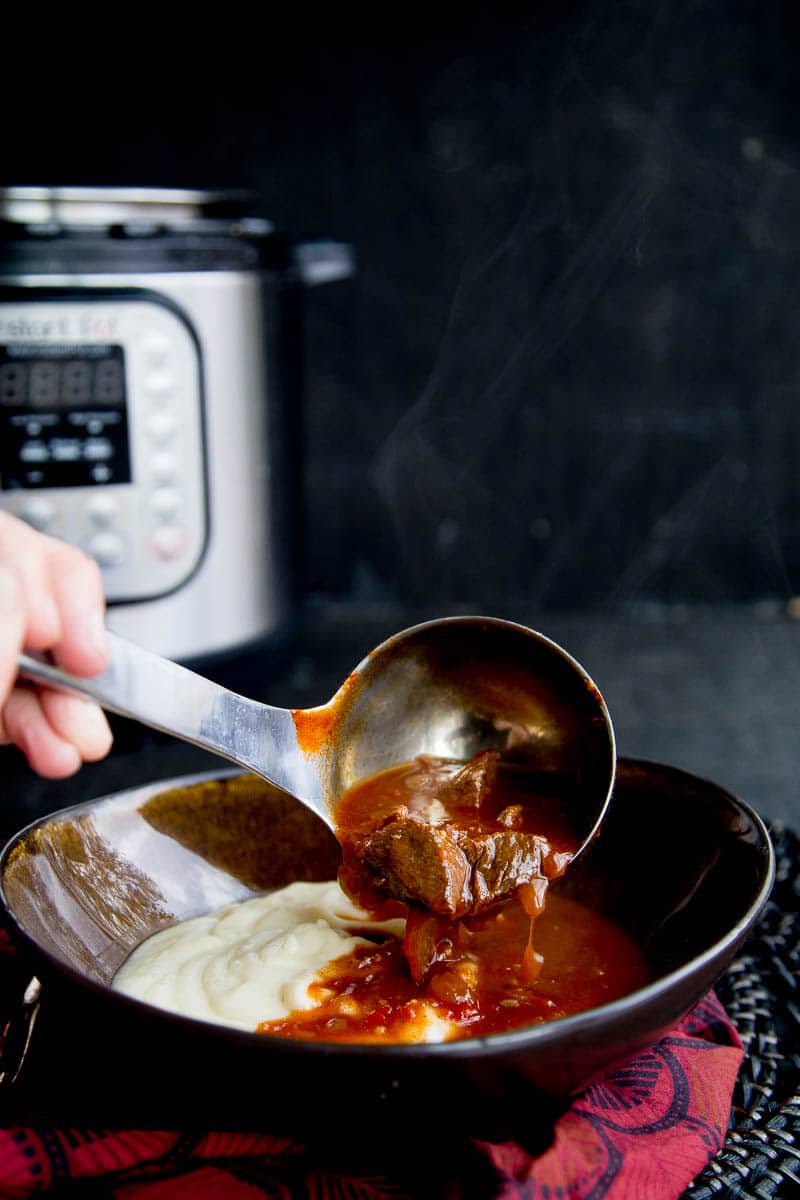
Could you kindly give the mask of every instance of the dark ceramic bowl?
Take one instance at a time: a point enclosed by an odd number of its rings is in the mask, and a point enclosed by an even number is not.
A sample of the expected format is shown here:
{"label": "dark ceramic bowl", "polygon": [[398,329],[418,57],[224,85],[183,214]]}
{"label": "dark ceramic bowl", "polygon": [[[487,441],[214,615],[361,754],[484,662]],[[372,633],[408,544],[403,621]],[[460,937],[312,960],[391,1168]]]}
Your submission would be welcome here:
{"label": "dark ceramic bowl", "polygon": [[117,1119],[150,1124],[190,1119],[290,1125],[318,1110],[385,1123],[412,1112],[467,1112],[476,1131],[513,1133],[513,1114],[539,1104],[560,1104],[601,1070],[623,1060],[666,1033],[714,983],[730,963],[768,898],[775,868],[766,826],[749,806],[709,782],[665,766],[622,759],[605,824],[596,842],[557,885],[621,923],[635,938],[651,964],[653,983],[617,1001],[565,1019],[501,1035],[434,1045],[361,1046],[298,1042],[246,1033],[168,1014],[112,991],[108,983],[129,952],[154,930],[297,878],[332,878],[338,863],[338,843],[309,811],[254,779],[227,772],[151,785],[85,803],[40,820],[13,837],[0,857],[0,896],[6,922],[25,964],[42,981],[43,1017],[32,1038],[33,1078],[45,1078],[55,1117],[98,1119],[97,1103],[114,1103]]}

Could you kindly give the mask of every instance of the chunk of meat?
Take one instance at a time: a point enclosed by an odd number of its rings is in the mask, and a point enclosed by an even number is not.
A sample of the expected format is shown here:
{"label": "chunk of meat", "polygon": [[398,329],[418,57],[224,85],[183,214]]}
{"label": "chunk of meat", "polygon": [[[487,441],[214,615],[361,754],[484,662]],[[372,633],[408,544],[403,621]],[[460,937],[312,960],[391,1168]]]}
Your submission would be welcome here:
{"label": "chunk of meat", "polygon": [[353,848],[358,859],[370,869],[378,889],[397,899],[421,905],[433,912],[454,919],[480,912],[511,896],[519,886],[543,875],[543,857],[549,856],[550,848],[547,838],[506,828],[500,831],[468,832],[452,824],[433,825],[401,808],[375,830],[358,839]]}
{"label": "chunk of meat", "polygon": [[440,788],[440,798],[445,804],[453,803],[461,807],[479,808],[492,791],[496,782],[500,757],[498,751],[489,749],[478,753],[471,759],[449,780]]}
{"label": "chunk of meat", "polygon": [[407,916],[403,949],[413,980],[419,984],[423,983],[434,965],[459,958],[463,950],[464,930],[462,922],[454,922],[416,906],[410,906]]}

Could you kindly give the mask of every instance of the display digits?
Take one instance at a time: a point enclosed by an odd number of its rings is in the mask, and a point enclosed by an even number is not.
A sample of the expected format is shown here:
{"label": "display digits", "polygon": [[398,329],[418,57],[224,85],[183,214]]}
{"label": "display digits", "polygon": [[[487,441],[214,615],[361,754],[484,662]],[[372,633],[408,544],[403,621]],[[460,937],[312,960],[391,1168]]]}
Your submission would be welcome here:
{"label": "display digits", "polygon": [[53,358],[41,357],[29,360],[0,362],[0,406],[56,411],[65,411],[91,407],[125,406],[125,381],[123,364],[120,357]]}
{"label": "display digits", "polygon": [[84,361],[68,361],[63,364],[61,375],[61,387],[60,398],[62,407],[70,408],[87,406],[91,401],[92,395],[92,373],[90,365]]}
{"label": "display digits", "polygon": [[0,365],[0,405],[11,407],[21,407],[26,403],[27,393],[27,370],[23,365],[12,362],[7,362]]}
{"label": "display digits", "polygon": [[39,409],[52,409],[58,407],[59,399],[59,391],[60,371],[57,363],[45,360],[36,362],[30,366],[29,389],[29,402],[32,407]]}
{"label": "display digits", "polygon": [[124,398],[124,380],[121,363],[116,359],[103,359],[96,364],[95,371],[93,400],[99,404],[120,405]]}

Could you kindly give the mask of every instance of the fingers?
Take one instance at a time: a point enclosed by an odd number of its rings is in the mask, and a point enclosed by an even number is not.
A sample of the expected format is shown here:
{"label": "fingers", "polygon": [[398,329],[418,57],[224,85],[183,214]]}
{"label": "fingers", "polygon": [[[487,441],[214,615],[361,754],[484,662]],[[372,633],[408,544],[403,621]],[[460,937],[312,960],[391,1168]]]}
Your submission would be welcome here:
{"label": "fingers", "polygon": [[13,689],[3,710],[2,717],[4,739],[18,746],[24,753],[31,767],[40,774],[48,778],[62,778],[74,774],[82,763],[81,754],[72,740],[65,738],[50,725],[42,704],[44,693],[38,693],[29,687],[18,686]]}
{"label": "fingers", "polygon": [[22,590],[22,601],[26,615],[24,647],[35,652],[51,651],[59,665],[73,673],[90,676],[107,666],[105,640],[105,605],[101,572],[96,563],[79,548],[35,532],[22,522],[5,513],[0,513],[0,560],[15,573]]}
{"label": "fingers", "polygon": [[70,743],[77,751],[83,761],[96,761],[105,756],[111,748],[112,735],[104,713],[97,705],[83,698],[51,690],[42,690],[39,700],[44,716],[55,736]]}
{"label": "fingers", "polygon": [[108,666],[104,621],[105,605],[101,573],[96,563],[79,549],[54,541],[49,548],[47,566],[53,596],[59,619],[60,637],[52,646],[55,659],[67,671],[80,675],[93,675]]}
{"label": "fingers", "polygon": [[16,683],[17,657],[20,651],[51,652],[56,663],[73,674],[92,675],[107,666],[102,577],[94,560],[77,548],[41,534],[10,515],[0,512],[0,743],[13,742],[22,749],[34,771],[54,779],[74,773],[82,762],[102,758],[111,747],[111,731],[100,708],[82,699],[45,689],[39,690]]}
{"label": "fingers", "polygon": [[79,698],[50,691],[38,693],[31,688],[19,686],[13,690],[2,713],[2,734],[22,750],[34,771],[48,778],[62,778],[75,773],[83,762],[100,760],[111,748],[111,733],[102,711],[94,705]]}
{"label": "fingers", "polygon": [[15,571],[0,559],[0,654],[0,706],[12,688],[17,672],[17,655],[24,643],[27,620],[21,583]]}
{"label": "fingers", "polygon": [[[25,648],[34,651],[43,651],[57,644],[61,636],[61,620],[53,591],[48,559],[51,540],[37,533],[18,520],[5,513],[0,513],[0,559],[6,571],[12,573],[16,580],[25,619],[23,642]],[[3,645],[6,651],[10,644],[8,636],[3,636]]]}
{"label": "fingers", "polygon": [[13,743],[21,749],[33,770],[46,778],[63,778],[75,773],[84,762],[98,761],[110,751],[113,738],[106,717],[100,708],[87,700],[46,689],[40,691],[18,684],[11,692],[0,716],[0,744]]}

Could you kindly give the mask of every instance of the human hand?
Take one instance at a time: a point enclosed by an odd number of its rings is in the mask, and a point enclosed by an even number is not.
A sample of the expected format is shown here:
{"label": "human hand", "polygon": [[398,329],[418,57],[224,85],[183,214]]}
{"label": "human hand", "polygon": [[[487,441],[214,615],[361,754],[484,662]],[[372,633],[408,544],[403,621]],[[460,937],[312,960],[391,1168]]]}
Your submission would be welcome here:
{"label": "human hand", "polygon": [[34,653],[50,651],[56,664],[75,675],[90,676],[108,666],[104,619],[105,606],[101,573],[96,563],[80,549],[36,531],[8,513],[0,512],[0,744],[14,743],[24,752],[32,769],[47,778],[63,778],[76,772],[84,761],[95,761],[107,755],[113,737],[102,709],[87,700],[50,689],[36,688],[17,680],[17,656],[23,649]]}

